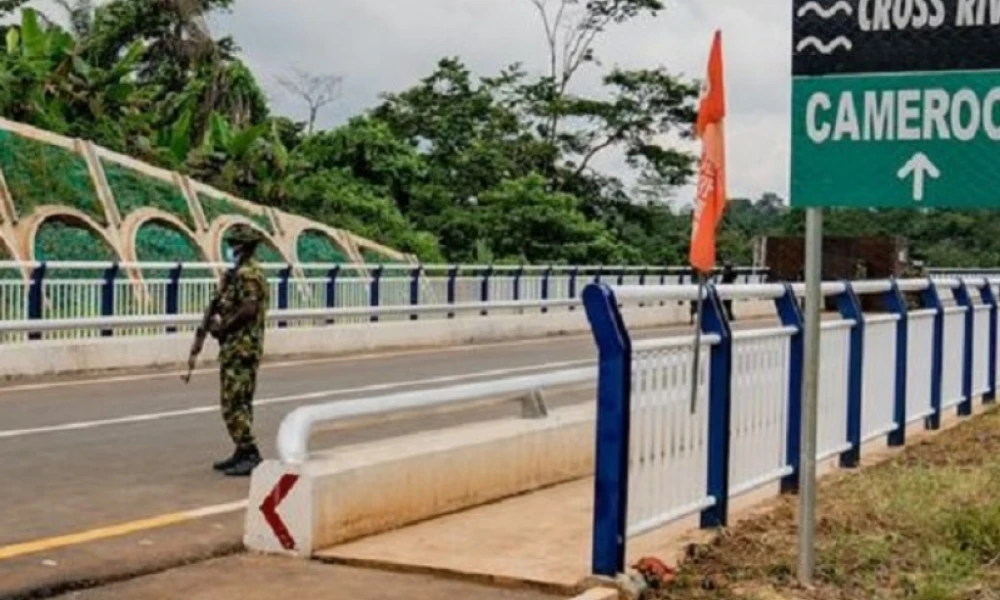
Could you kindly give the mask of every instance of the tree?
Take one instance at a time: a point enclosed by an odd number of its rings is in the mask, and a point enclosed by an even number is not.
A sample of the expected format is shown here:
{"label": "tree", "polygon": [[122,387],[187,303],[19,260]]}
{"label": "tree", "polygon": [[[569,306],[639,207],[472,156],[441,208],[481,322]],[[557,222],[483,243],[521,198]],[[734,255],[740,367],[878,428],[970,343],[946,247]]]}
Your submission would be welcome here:
{"label": "tree", "polygon": [[339,76],[326,74],[317,75],[293,68],[291,77],[280,76],[276,78],[277,82],[288,92],[306,103],[308,110],[308,117],[306,130],[307,134],[313,134],[316,121],[321,110],[339,98],[343,78]]}
{"label": "tree", "polygon": [[541,96],[549,105],[546,115],[547,120],[542,133],[550,143],[554,144],[558,136],[558,125],[563,116],[560,106],[576,73],[584,64],[598,61],[594,45],[597,37],[613,24],[621,24],[644,13],[654,15],[665,7],[661,0],[566,0],[527,0],[538,10],[547,43],[549,71],[542,83]]}

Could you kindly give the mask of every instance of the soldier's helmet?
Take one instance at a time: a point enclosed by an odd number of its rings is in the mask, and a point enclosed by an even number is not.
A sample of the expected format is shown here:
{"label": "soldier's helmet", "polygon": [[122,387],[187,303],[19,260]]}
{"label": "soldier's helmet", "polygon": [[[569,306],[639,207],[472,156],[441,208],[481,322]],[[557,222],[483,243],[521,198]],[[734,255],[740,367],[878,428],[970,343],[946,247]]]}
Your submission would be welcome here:
{"label": "soldier's helmet", "polygon": [[228,230],[225,236],[225,241],[230,245],[256,245],[263,241],[261,234],[251,227],[243,224],[238,224]]}

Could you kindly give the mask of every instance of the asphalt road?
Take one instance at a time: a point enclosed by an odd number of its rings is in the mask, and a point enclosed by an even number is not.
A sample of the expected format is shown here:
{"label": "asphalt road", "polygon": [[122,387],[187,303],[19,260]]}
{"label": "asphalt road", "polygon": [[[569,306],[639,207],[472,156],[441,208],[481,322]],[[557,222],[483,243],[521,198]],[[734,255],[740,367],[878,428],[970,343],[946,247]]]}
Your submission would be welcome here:
{"label": "asphalt road", "polygon": [[[238,548],[243,528],[241,509],[197,521],[170,527],[152,526],[158,516],[246,500],[249,480],[225,478],[211,470],[211,463],[232,451],[218,412],[218,378],[213,370],[202,370],[185,387],[177,371],[23,383],[0,387],[0,599],[43,588],[55,592],[88,580],[102,580],[157,569]],[[273,442],[280,419],[295,406],[529,374],[594,364],[597,355],[589,335],[528,341],[272,364],[261,369],[255,427],[263,454],[274,456]],[[312,448],[326,448],[516,413],[519,407],[509,404],[321,432],[312,439]],[[594,400],[592,386],[576,387],[549,397],[554,406]],[[676,329],[644,332],[640,337],[676,334]],[[108,530],[124,526],[118,534],[108,535]]]}

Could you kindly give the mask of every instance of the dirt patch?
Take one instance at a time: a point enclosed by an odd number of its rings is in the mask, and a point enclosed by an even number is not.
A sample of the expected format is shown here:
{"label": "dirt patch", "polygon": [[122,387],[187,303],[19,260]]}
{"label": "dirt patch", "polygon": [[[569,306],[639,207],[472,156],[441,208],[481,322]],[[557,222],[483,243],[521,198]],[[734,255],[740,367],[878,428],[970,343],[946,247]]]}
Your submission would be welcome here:
{"label": "dirt patch", "polygon": [[818,499],[816,589],[804,590],[795,583],[797,545],[796,530],[797,497],[783,497],[771,513],[752,518],[719,535],[711,544],[690,547],[673,586],[657,596],[661,600],[699,599],[842,600],[894,599],[933,600],[1000,600],[1000,476],[1000,412],[993,410],[936,437],[914,445],[887,462],[856,472],[842,472],[822,482]]}

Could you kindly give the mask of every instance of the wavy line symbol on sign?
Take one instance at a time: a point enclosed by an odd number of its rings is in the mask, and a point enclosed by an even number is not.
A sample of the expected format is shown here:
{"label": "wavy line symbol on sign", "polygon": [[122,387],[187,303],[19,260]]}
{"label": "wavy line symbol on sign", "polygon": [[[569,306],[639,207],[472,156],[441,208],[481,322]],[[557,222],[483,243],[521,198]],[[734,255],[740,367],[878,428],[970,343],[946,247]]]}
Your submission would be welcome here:
{"label": "wavy line symbol on sign", "polygon": [[796,52],[801,52],[810,46],[815,48],[820,53],[829,55],[838,48],[842,47],[849,52],[853,47],[851,40],[843,36],[839,36],[827,44],[812,35],[801,40],[796,47]]}
{"label": "wavy line symbol on sign", "polygon": [[826,8],[814,0],[805,3],[797,12],[797,17],[802,18],[811,11],[823,19],[828,19],[836,15],[841,11],[849,16],[853,14],[853,7],[845,0],[840,0],[831,6]]}

